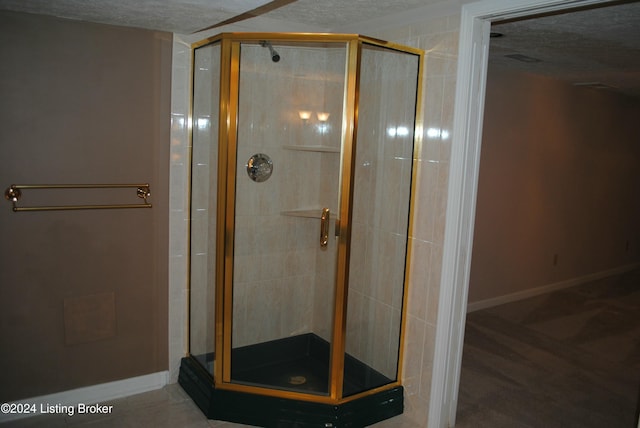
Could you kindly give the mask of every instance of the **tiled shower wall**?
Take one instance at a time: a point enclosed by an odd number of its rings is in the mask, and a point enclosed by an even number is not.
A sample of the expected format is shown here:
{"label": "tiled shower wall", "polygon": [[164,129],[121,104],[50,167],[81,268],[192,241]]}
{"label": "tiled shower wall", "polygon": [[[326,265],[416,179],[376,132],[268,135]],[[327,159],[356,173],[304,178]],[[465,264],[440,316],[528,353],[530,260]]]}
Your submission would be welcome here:
{"label": "tiled shower wall", "polygon": [[216,235],[217,213],[217,176],[218,154],[217,144],[219,123],[220,65],[220,44],[201,47],[195,54],[194,63],[195,75],[193,85],[193,124],[191,174],[192,185],[191,190],[191,212],[190,293],[189,297],[191,318],[189,325],[190,340],[189,345],[192,354],[204,357],[215,352],[215,337],[211,330],[215,323],[215,289],[212,285],[215,278]]}
{"label": "tiled shower wall", "polygon": [[396,379],[403,296],[403,290],[409,219],[414,140],[413,136],[419,56],[364,46],[361,62],[358,133],[356,151],[353,209],[347,323],[347,352],[392,379]]}
{"label": "tiled shower wall", "polygon": [[[243,346],[312,331],[326,339],[330,339],[334,274],[337,242],[332,239],[327,249],[320,249],[318,241],[319,219],[281,214],[291,210],[330,207],[335,216],[337,205],[337,187],[340,155],[336,152],[315,152],[291,150],[297,146],[319,145],[338,149],[340,145],[345,49],[305,49],[278,46],[282,61],[273,63],[264,47],[245,45],[242,50],[236,189],[236,220],[234,282],[234,316],[233,347]],[[217,135],[215,105],[219,97],[209,81],[218,79],[210,69],[216,66],[214,58],[203,52],[211,47],[199,49],[195,65],[200,76],[195,88],[192,188],[193,209],[191,261],[194,268],[191,274],[191,351],[197,355],[213,352],[213,290],[215,258],[215,195]],[[245,166],[250,155],[266,152],[274,162],[274,173],[266,182],[258,183],[248,179]],[[302,121],[299,110],[309,110],[314,117]],[[323,122],[317,120],[318,112],[329,113],[329,119]],[[185,168],[184,161],[174,166]]]}
{"label": "tiled shower wall", "polygon": [[175,34],[173,47],[171,114],[170,166],[169,265],[169,361],[170,382],[177,382],[180,359],[185,356],[188,348],[188,315],[187,311],[188,261],[189,250],[188,245],[189,161],[190,142],[188,121],[190,108],[190,79],[192,54],[190,44]]}
{"label": "tiled shower wall", "polygon": [[[319,222],[317,216],[321,207],[329,207],[336,219],[340,153],[293,150],[304,146],[339,149],[344,88],[345,49],[278,47],[282,60],[274,64],[261,46],[244,45],[242,49],[240,87],[236,203],[233,346],[244,346],[312,331],[330,341],[332,325],[337,242],[332,233],[327,248],[320,248],[318,240]],[[368,48],[363,55],[358,143],[356,166],[353,246],[349,296],[347,352],[392,378],[396,377],[410,197],[414,118],[418,60],[416,56]],[[215,222],[215,154],[216,146],[215,107],[217,74],[212,70],[218,62],[207,53],[211,47],[198,48],[195,63],[193,155],[191,281],[191,352],[198,355],[213,351],[213,305]],[[244,168],[248,158],[254,153],[267,153],[274,161],[274,173],[267,181],[259,183],[249,179]],[[299,209],[314,209],[315,218],[281,214]],[[310,111],[311,118],[301,120],[299,111]],[[318,121],[318,113],[329,114],[329,120]]]}
{"label": "tiled shower wall", "polygon": [[[339,153],[293,150],[302,146],[322,146],[336,148],[340,145],[344,67],[345,63],[344,49],[276,46],[281,58],[280,62],[272,62],[268,50],[258,45],[244,45],[241,52],[239,118],[236,182],[236,228],[234,250],[234,292],[233,347],[253,344],[309,332],[313,332],[328,340],[331,329],[331,313],[326,313],[325,308],[332,306],[332,293],[327,293],[324,274],[335,261],[336,241],[331,238],[327,249],[321,249],[319,244],[320,208],[329,207],[334,214],[337,209]],[[254,182],[247,176],[246,165],[251,155],[266,153],[273,161],[273,173],[265,182]],[[313,209],[316,213],[314,218],[283,215],[283,212]],[[317,120],[317,112],[329,113],[329,119],[323,123]],[[300,119],[300,110],[312,112],[310,119]]]}
{"label": "tiled shower wall", "polygon": [[459,30],[459,12],[442,11],[442,15],[435,14],[426,16],[417,23],[398,27],[394,29],[366,31],[369,35],[424,49],[425,53],[423,84],[423,141],[417,169],[416,198],[413,229],[411,238],[412,264],[410,271],[407,329],[404,346],[403,384],[405,388],[405,413],[400,417],[410,426],[427,426],[434,352],[444,237],[445,216],[451,144],[454,138],[452,133],[457,64],[457,54]]}

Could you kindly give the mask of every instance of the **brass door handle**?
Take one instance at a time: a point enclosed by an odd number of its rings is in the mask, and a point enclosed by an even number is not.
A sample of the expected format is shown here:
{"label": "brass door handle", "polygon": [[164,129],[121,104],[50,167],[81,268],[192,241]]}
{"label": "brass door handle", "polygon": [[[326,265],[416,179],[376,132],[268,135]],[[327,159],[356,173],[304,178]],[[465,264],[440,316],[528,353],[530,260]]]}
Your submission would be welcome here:
{"label": "brass door handle", "polygon": [[330,221],[330,212],[329,208],[323,208],[320,221],[320,247],[323,248],[327,246],[328,242],[329,229]]}

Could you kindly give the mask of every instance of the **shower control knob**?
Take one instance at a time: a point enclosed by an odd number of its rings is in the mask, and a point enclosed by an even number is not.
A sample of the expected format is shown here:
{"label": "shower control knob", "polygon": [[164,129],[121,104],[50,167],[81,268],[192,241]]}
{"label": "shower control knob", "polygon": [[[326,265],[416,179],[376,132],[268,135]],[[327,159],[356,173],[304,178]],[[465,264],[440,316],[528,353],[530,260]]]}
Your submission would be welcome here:
{"label": "shower control knob", "polygon": [[263,182],[267,180],[271,175],[273,171],[273,163],[269,156],[265,154],[260,153],[252,156],[248,161],[246,165],[247,173],[250,179],[256,182]]}

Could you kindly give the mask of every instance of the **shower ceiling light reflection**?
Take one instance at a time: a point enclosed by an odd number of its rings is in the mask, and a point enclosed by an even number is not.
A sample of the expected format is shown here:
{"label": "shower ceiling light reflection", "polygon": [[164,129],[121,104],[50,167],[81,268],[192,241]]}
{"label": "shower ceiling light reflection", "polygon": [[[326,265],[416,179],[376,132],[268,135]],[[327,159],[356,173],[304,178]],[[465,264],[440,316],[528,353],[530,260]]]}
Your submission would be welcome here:
{"label": "shower ceiling light reflection", "polygon": [[325,123],[320,123],[315,125],[316,132],[323,135],[329,133],[331,129],[331,127],[329,124]]}
{"label": "shower ceiling light reflection", "polygon": [[208,118],[198,118],[197,121],[197,125],[198,129],[206,129],[209,127],[210,123],[210,119]]}
{"label": "shower ceiling light reflection", "polygon": [[448,130],[436,128],[428,128],[426,133],[428,138],[433,139],[440,139],[445,140],[449,139],[450,134]]}
{"label": "shower ceiling light reflection", "polygon": [[176,114],[172,114],[171,120],[171,124],[172,128],[183,128],[185,124],[185,118],[181,115]]}
{"label": "shower ceiling light reflection", "polygon": [[395,136],[401,137],[410,135],[410,132],[408,127],[404,126],[399,126],[395,127],[391,127],[387,128],[387,135],[390,137],[397,137]]}

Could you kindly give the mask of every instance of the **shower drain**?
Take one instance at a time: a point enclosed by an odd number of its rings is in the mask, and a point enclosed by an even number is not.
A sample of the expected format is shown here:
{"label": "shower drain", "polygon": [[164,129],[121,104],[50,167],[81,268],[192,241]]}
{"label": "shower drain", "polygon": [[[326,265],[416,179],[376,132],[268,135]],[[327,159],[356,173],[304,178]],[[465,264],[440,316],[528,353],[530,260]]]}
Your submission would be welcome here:
{"label": "shower drain", "polygon": [[304,376],[293,376],[289,378],[289,383],[293,385],[301,385],[306,383],[307,381],[306,377]]}

